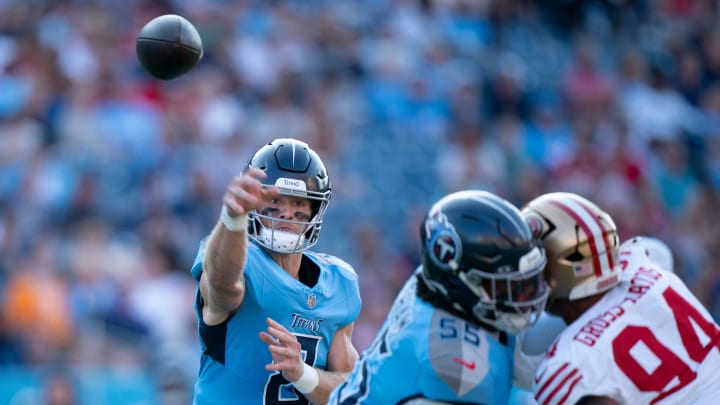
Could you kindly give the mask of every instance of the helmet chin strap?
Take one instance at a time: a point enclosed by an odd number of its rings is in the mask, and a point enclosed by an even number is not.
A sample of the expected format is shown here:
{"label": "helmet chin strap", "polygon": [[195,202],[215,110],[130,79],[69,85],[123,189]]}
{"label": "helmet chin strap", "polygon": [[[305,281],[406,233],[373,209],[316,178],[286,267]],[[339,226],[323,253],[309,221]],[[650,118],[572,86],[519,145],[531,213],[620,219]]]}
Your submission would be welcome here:
{"label": "helmet chin strap", "polygon": [[272,251],[278,253],[293,253],[303,250],[305,235],[269,229],[265,227],[262,227],[259,238],[263,245],[267,247]]}

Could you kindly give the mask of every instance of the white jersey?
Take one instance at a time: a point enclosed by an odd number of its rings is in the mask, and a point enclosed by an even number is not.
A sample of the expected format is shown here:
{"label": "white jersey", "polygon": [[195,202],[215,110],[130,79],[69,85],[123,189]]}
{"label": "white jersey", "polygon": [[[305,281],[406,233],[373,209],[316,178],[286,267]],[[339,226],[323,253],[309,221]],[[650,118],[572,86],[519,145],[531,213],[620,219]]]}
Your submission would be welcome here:
{"label": "white jersey", "polygon": [[657,403],[680,404],[710,404],[720,402],[720,329],[708,312],[675,274],[662,270],[648,258],[643,248],[630,247],[620,251],[619,264],[623,269],[621,282],[563,332],[549,349],[536,373],[533,388],[536,400],[541,404],[574,404],[584,396],[607,396],[623,404],[646,404]]}

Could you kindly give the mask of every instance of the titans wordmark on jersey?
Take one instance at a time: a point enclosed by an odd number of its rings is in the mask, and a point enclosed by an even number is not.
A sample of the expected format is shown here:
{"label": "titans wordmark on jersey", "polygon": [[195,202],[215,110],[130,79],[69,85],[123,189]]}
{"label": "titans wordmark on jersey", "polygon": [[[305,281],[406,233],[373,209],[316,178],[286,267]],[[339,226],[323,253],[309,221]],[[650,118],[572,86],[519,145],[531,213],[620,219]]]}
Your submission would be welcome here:
{"label": "titans wordmark on jersey", "polygon": [[[348,264],[335,257],[306,251],[304,256],[320,268],[320,274],[317,282],[312,288],[293,278],[273,261],[267,253],[253,242],[249,242],[246,266],[245,265],[246,294],[240,309],[224,323],[210,327],[202,323],[202,297],[197,293],[196,306],[202,350],[200,370],[195,387],[195,404],[234,404],[241,403],[271,405],[304,405],[309,403],[279,372],[269,372],[263,367],[272,361],[267,346],[258,338],[258,333],[266,328],[265,318],[270,316],[296,335],[301,344],[304,361],[311,366],[326,369],[329,346],[337,330],[354,322],[360,311],[361,303],[356,273]],[[191,271],[196,280],[200,279],[204,249],[203,243]]]}

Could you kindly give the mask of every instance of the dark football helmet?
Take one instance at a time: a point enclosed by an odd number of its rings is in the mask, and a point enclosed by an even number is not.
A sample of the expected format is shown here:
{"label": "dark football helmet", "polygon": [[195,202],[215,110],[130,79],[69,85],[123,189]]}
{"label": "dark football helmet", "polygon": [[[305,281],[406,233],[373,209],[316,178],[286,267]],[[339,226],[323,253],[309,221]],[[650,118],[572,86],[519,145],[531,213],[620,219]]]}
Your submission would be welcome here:
{"label": "dark football helmet", "polygon": [[[261,181],[265,187],[277,187],[282,195],[301,197],[311,200],[312,206],[312,214],[308,221],[291,221],[273,217],[264,212],[252,211],[248,213],[249,223],[248,236],[269,250],[279,253],[293,253],[303,251],[317,243],[323,220],[331,195],[331,186],[326,168],[317,153],[310,148],[306,143],[288,138],[274,140],[260,148],[250,159],[246,168],[257,168],[263,170],[268,176]],[[282,222],[303,225],[304,232],[297,234],[276,230]]]}
{"label": "dark football helmet", "polygon": [[434,294],[442,296],[452,312],[459,314],[465,319],[509,333],[516,334],[534,323],[544,308],[550,291],[544,280],[543,271],[546,261],[544,250],[515,206],[492,193],[481,191],[462,191],[450,194],[432,206],[420,228],[422,259],[422,269],[421,278]]}

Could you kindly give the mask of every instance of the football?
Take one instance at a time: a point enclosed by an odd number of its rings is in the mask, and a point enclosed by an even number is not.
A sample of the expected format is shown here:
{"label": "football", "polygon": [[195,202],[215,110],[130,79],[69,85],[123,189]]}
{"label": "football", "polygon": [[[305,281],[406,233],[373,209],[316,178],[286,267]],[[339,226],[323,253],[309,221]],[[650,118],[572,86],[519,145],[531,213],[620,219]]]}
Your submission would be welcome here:
{"label": "football", "polygon": [[203,51],[201,37],[193,24],[183,17],[175,14],[167,14],[155,18],[148,22],[140,31],[136,40],[136,52],[139,62],[150,75],[161,80],[171,80],[186,73],[196,65],[203,55]]}

